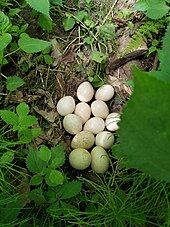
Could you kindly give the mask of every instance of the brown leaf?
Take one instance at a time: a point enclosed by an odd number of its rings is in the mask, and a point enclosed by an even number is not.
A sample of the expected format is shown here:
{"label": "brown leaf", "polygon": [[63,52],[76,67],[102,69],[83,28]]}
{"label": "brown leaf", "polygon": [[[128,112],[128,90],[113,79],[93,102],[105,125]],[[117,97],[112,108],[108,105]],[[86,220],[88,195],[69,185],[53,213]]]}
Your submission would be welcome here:
{"label": "brown leaf", "polygon": [[37,108],[35,105],[34,110],[48,121],[52,123],[55,121],[57,116],[58,116],[57,112],[51,111],[48,112],[43,110],[39,110],[38,107]]}
{"label": "brown leaf", "polygon": [[53,65],[54,67],[57,66],[62,56],[61,49],[60,51],[60,46],[56,39],[52,39],[51,41],[52,45],[52,51],[51,56],[53,59]]}
{"label": "brown leaf", "polygon": [[65,65],[71,62],[74,62],[75,61],[76,51],[74,50],[74,46],[71,46],[71,47],[67,54],[62,58],[61,63],[63,63]]}

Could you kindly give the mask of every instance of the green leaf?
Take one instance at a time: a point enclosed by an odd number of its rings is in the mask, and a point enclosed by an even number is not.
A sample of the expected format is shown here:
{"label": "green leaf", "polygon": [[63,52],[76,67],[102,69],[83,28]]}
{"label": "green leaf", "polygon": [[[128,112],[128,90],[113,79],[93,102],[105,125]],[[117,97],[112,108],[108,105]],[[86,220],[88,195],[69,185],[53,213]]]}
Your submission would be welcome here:
{"label": "green leaf", "polygon": [[128,165],[132,167],[142,171],[153,176],[158,179],[163,180],[170,182],[170,138],[170,119],[169,121],[170,111],[169,105],[170,99],[170,83],[159,80],[155,77],[143,72],[136,68],[134,68],[133,71],[135,75],[134,82],[134,92],[126,108],[125,108],[121,117],[120,128],[118,132],[120,136],[120,147],[128,161]]}
{"label": "green leaf", "polygon": [[16,76],[9,76],[7,79],[7,89],[10,91],[15,91],[16,90],[24,84],[25,84],[24,79],[23,81],[20,77]]}
{"label": "green leaf", "polygon": [[22,128],[25,128],[30,127],[37,123],[37,118],[34,116],[26,115],[21,116],[23,117],[19,117],[19,123]]}
{"label": "green leaf", "polygon": [[60,197],[60,199],[69,199],[79,194],[80,192],[82,187],[82,183],[77,181],[74,181],[66,183],[61,186],[59,191]]}
{"label": "green leaf", "polygon": [[168,12],[170,8],[169,6],[167,6],[166,2],[163,0],[141,0],[137,2],[135,6],[135,9],[141,11],[145,12],[148,17],[152,19],[159,19],[166,15]]}
{"label": "green leaf", "polygon": [[31,130],[33,138],[35,138],[39,136],[41,132],[41,128],[35,128],[31,129]]}
{"label": "green leaf", "polygon": [[29,106],[25,103],[21,103],[16,107],[16,111],[20,118],[22,118],[25,114],[26,116],[29,112]]}
{"label": "green leaf", "polygon": [[39,1],[31,0],[25,0],[30,7],[39,12],[42,13],[47,16],[50,17],[49,12],[50,7],[50,3],[49,0],[37,0]]}
{"label": "green leaf", "polygon": [[106,40],[114,40],[115,36],[115,27],[113,23],[106,23],[103,25],[101,25],[97,27],[97,31],[98,31],[101,37],[102,38]]}
{"label": "green leaf", "polygon": [[51,152],[49,148],[44,145],[42,145],[40,149],[39,151],[38,149],[38,155],[40,159],[46,162],[48,162],[50,160],[51,156]]}
{"label": "green leaf", "polygon": [[49,32],[52,31],[53,27],[53,23],[51,19],[47,16],[43,14],[40,14],[38,17],[38,23],[41,28]]}
{"label": "green leaf", "polygon": [[3,121],[7,122],[6,123],[14,126],[18,124],[18,119],[19,119],[16,113],[13,112],[9,110],[0,110],[0,115]]}
{"label": "green leaf", "polygon": [[77,213],[78,210],[75,206],[70,204],[63,201],[61,201],[60,204],[62,211],[63,214],[65,215],[69,213],[70,214],[71,212],[73,216],[73,212],[76,211]]}
{"label": "green leaf", "polygon": [[43,179],[42,175],[38,174],[36,175],[35,175],[31,178],[30,183],[30,185],[38,185],[42,183]]}
{"label": "green leaf", "polygon": [[160,69],[162,72],[162,74],[166,74],[167,77],[170,82],[170,66],[169,61],[170,63],[170,56],[169,52],[170,48],[170,25],[167,29],[167,30],[163,39],[163,47],[159,52],[160,68]]}
{"label": "green leaf", "polygon": [[88,18],[89,16],[87,12],[83,10],[81,11],[79,11],[75,16],[75,17],[78,23],[80,20],[82,22],[84,18]]}
{"label": "green leaf", "polygon": [[99,87],[103,85],[104,83],[103,79],[98,75],[93,75],[95,76],[90,76],[89,75],[88,80],[92,83],[93,87]]}
{"label": "green leaf", "polygon": [[0,36],[0,51],[1,51],[6,48],[8,44],[12,41],[12,36],[8,33],[6,33]]}
{"label": "green leaf", "polygon": [[46,199],[48,202],[48,203],[52,204],[56,202],[57,200],[58,202],[58,199],[56,195],[56,192],[53,190],[49,189],[48,191],[44,192],[44,195]]}
{"label": "green leaf", "polygon": [[0,11],[0,34],[4,34],[7,33],[7,32],[9,29],[11,25],[10,22],[9,17],[4,14],[4,12]]}
{"label": "green leaf", "polygon": [[23,128],[25,129],[21,128],[22,129],[18,128],[17,131],[18,129],[18,137],[20,142],[26,144],[30,143],[34,138],[32,134],[32,130],[28,128]]}
{"label": "green leaf", "polygon": [[46,54],[46,55],[43,56],[44,58],[45,63],[50,65],[50,63],[51,65],[53,61],[51,56]]}
{"label": "green leaf", "polygon": [[31,150],[33,149],[29,150],[28,156],[27,156],[26,160],[26,164],[29,171],[33,173],[40,173],[44,172],[44,171],[46,168],[46,162],[45,162],[39,158],[38,154],[36,150]]}
{"label": "green leaf", "polygon": [[41,130],[40,128],[35,128],[31,129],[27,128],[22,128],[21,126],[21,128],[17,126],[16,128],[15,125],[13,131],[18,130],[18,137],[20,142],[26,144],[30,143],[32,141],[40,134]]}
{"label": "green leaf", "polygon": [[53,216],[58,218],[60,214],[61,216],[62,213],[62,209],[60,207],[60,203],[58,200],[57,202],[50,205],[46,210],[49,215]]}
{"label": "green leaf", "polygon": [[90,203],[86,205],[85,211],[88,212],[96,212],[96,210],[97,210],[95,205],[92,203]]}
{"label": "green leaf", "polygon": [[0,163],[1,165],[9,163],[13,161],[14,157],[14,152],[10,151],[8,151],[4,153],[0,159]]}
{"label": "green leaf", "polygon": [[50,161],[49,166],[51,168],[58,168],[62,166],[64,164],[65,160],[65,154],[63,146],[59,145],[57,145],[53,147],[52,146],[51,151],[52,157]]}
{"label": "green leaf", "polygon": [[2,227],[5,226],[10,226],[11,222],[14,222],[17,218],[18,214],[19,215],[22,208],[18,201],[15,200],[17,199],[13,199],[13,201],[9,202],[7,205],[2,208],[0,208],[0,224]]}
{"label": "green leaf", "polygon": [[55,5],[63,6],[63,0],[51,0],[50,2]]}
{"label": "green leaf", "polygon": [[102,63],[102,61],[106,59],[106,54],[105,56],[102,52],[98,51],[93,51],[91,54],[90,59],[98,63]]}
{"label": "green leaf", "polygon": [[63,20],[63,26],[65,31],[67,31],[71,30],[74,26],[76,22],[76,20],[70,15],[66,15],[64,19]]}
{"label": "green leaf", "polygon": [[51,42],[46,41],[39,39],[34,38],[30,38],[28,35],[22,34],[18,42],[20,48],[27,53],[36,53],[42,51],[50,46],[51,46]]}
{"label": "green leaf", "polygon": [[46,174],[45,178],[47,185],[52,186],[57,186],[63,184],[64,179],[63,175],[60,171],[52,169],[48,169],[48,173]]}
{"label": "green leaf", "polygon": [[42,204],[46,203],[45,197],[44,197],[42,189],[35,189],[29,192],[29,197],[31,200],[35,200],[33,201],[38,204]]}
{"label": "green leaf", "polygon": [[12,8],[14,9],[10,9],[8,13],[9,18],[10,17],[13,17],[21,11],[21,9],[17,8]]}

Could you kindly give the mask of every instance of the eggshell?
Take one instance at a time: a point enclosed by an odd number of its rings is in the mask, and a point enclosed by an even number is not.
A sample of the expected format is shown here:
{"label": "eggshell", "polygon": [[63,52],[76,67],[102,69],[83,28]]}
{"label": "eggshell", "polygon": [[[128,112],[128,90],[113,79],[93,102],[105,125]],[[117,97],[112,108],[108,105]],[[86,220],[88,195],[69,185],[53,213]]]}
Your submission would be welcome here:
{"label": "eggshell", "polygon": [[95,100],[97,101],[92,102],[91,107],[92,114],[96,117],[100,117],[104,119],[108,116],[109,112],[109,109],[107,105],[104,101],[100,100]]}
{"label": "eggshell", "polygon": [[86,82],[81,83],[78,88],[77,91],[77,97],[80,101],[84,102],[88,102],[92,99],[94,94],[94,90],[92,86],[89,82],[86,81]]}
{"label": "eggshell", "polygon": [[66,116],[68,114],[73,113],[73,112],[75,108],[75,101],[73,97],[71,96],[67,96],[63,97],[58,101],[57,106],[57,112],[62,116]]}
{"label": "eggshell", "polygon": [[71,134],[74,135],[78,133],[82,130],[82,125],[81,118],[77,115],[73,114],[69,114],[65,116],[63,120],[63,126],[66,131]]}
{"label": "eggshell", "polygon": [[86,149],[80,148],[76,148],[78,149],[74,149],[70,154],[69,157],[69,161],[72,167],[78,170],[83,170],[90,166],[91,162],[91,155]]}
{"label": "eggshell", "polygon": [[107,84],[106,84],[104,85],[103,85],[99,88],[98,89],[96,92],[95,97],[95,99],[105,101],[109,101],[114,95],[114,89],[111,85]]}
{"label": "eggshell", "polygon": [[108,115],[105,121],[106,125],[106,128],[110,131],[115,131],[119,129],[118,123],[120,120],[120,114],[118,113],[112,113]]}
{"label": "eggshell", "polygon": [[91,110],[90,106],[86,103],[85,102],[81,102],[77,104],[75,108],[75,112],[74,113],[79,116],[81,117],[82,124],[83,124],[89,119],[91,114]]}
{"label": "eggshell", "polygon": [[102,148],[107,149],[111,148],[112,144],[113,145],[115,139],[112,133],[107,131],[103,131],[101,132],[96,135],[95,142],[96,145],[99,146],[104,147]]}
{"label": "eggshell", "polygon": [[84,128],[85,131],[89,131],[93,133],[94,134],[98,134],[99,132],[103,131],[105,127],[105,123],[103,119],[98,117],[93,117],[91,118],[85,123]]}
{"label": "eggshell", "polygon": [[91,167],[94,172],[99,173],[103,173],[108,170],[109,164],[109,158],[107,153],[104,148],[100,147],[101,146],[97,146],[93,148],[91,152]]}
{"label": "eggshell", "polygon": [[82,131],[80,132],[74,136],[73,140],[72,138],[71,146],[73,149],[78,148],[82,148],[87,149],[91,148],[94,144],[95,139],[93,133],[88,131]]}

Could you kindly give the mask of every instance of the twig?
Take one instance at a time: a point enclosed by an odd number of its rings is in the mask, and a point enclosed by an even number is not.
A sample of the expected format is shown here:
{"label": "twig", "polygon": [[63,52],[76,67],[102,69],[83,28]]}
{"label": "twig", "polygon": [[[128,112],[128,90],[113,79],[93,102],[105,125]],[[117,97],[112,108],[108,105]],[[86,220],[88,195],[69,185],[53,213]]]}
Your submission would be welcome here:
{"label": "twig", "polygon": [[105,25],[104,24],[108,18],[111,13],[118,2],[120,0],[115,0],[115,2],[114,2],[106,16],[101,25]]}
{"label": "twig", "polygon": [[156,52],[153,64],[152,70],[156,70],[158,65],[158,52]]}

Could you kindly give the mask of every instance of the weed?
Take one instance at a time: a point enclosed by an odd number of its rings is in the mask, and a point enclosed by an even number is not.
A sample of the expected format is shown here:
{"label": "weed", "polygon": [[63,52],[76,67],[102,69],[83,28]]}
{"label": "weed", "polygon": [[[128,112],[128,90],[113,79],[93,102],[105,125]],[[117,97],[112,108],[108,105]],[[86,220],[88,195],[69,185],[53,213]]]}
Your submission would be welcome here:
{"label": "weed", "polygon": [[[154,43],[153,43],[155,35],[158,35],[161,31],[165,29],[166,25],[166,21],[164,18],[163,20],[161,19],[156,21],[152,20],[149,19],[144,22],[141,23],[140,27],[136,30],[134,35],[132,36],[129,44],[123,54],[129,53],[134,50],[135,50],[141,46],[142,46],[144,42],[148,44],[151,43],[150,49],[149,50],[149,54],[150,54],[155,50],[157,50],[152,48],[155,47],[155,41]],[[162,40],[158,41],[157,40],[156,46],[160,45],[161,41]]]}

